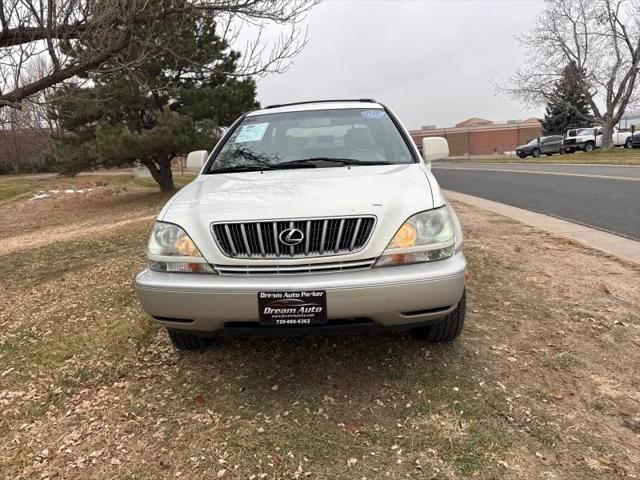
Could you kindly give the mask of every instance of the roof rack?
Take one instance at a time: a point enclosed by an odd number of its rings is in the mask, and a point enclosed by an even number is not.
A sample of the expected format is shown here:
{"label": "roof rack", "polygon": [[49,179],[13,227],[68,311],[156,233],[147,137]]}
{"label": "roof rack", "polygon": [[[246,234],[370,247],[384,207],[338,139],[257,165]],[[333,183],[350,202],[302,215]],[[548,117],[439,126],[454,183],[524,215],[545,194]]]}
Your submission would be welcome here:
{"label": "roof rack", "polygon": [[307,101],[295,102],[283,104],[278,104],[270,105],[263,108],[265,109],[270,109],[289,106],[309,104],[318,103],[324,103],[347,102],[355,102],[378,103],[373,99],[330,99],[326,100],[319,100]]}

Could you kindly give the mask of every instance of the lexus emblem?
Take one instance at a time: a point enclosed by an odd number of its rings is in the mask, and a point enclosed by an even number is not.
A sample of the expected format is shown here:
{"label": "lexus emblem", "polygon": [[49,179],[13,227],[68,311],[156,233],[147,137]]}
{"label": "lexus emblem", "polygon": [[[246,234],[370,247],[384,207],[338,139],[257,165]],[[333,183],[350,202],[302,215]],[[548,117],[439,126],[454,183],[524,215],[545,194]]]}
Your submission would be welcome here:
{"label": "lexus emblem", "polygon": [[279,235],[279,239],[282,244],[288,246],[294,246],[300,244],[304,239],[304,234],[301,230],[294,228],[289,228],[282,231]]}

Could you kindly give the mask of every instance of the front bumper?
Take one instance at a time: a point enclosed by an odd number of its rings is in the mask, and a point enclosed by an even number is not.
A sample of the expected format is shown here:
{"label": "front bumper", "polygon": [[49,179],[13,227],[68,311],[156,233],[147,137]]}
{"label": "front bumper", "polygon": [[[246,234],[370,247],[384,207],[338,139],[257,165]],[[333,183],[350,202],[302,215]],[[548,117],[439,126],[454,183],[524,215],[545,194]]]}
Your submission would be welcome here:
{"label": "front bumper", "polygon": [[[159,323],[167,328],[203,333],[219,333],[239,327],[242,331],[253,326],[259,329],[257,292],[273,291],[326,290],[328,319],[343,324],[349,320],[368,320],[377,326],[390,328],[423,324],[444,317],[455,308],[463,293],[465,281],[466,261],[462,252],[458,252],[451,258],[431,263],[377,268],[366,270],[325,274],[291,275],[223,275],[162,273],[145,269],[136,276],[136,286],[143,309]],[[306,331],[318,327],[304,327]]]}

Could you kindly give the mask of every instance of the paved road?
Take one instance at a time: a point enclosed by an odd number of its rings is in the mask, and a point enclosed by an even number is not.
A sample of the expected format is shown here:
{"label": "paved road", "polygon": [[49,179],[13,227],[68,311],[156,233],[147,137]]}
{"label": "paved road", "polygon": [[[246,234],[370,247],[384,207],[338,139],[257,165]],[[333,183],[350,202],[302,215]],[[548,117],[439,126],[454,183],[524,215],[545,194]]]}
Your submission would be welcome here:
{"label": "paved road", "polygon": [[640,241],[640,167],[626,166],[513,164],[456,164],[433,164],[433,172],[441,186],[446,189],[473,195],[564,219],[635,239]]}
{"label": "paved road", "polygon": [[626,177],[640,179],[640,166],[593,165],[569,164],[547,164],[497,163],[457,163],[453,164],[433,164],[433,168],[460,168],[482,170],[508,170],[529,171],[551,173],[564,173],[584,175],[621,177]]}

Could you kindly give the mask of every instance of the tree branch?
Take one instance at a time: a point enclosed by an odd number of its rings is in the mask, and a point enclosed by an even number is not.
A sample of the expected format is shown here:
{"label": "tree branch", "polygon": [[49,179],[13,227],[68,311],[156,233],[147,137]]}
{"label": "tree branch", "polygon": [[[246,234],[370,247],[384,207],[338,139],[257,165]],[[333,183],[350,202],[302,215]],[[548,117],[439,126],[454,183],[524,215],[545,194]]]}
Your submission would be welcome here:
{"label": "tree branch", "polygon": [[55,70],[51,73],[37,80],[22,87],[17,88],[6,94],[0,95],[0,107],[7,106],[15,107],[19,105],[22,100],[36,93],[89,70],[98,66],[118,52],[125,48],[129,41],[131,32],[124,32],[119,40],[108,49],[88,59],[71,65],[61,70]]}

